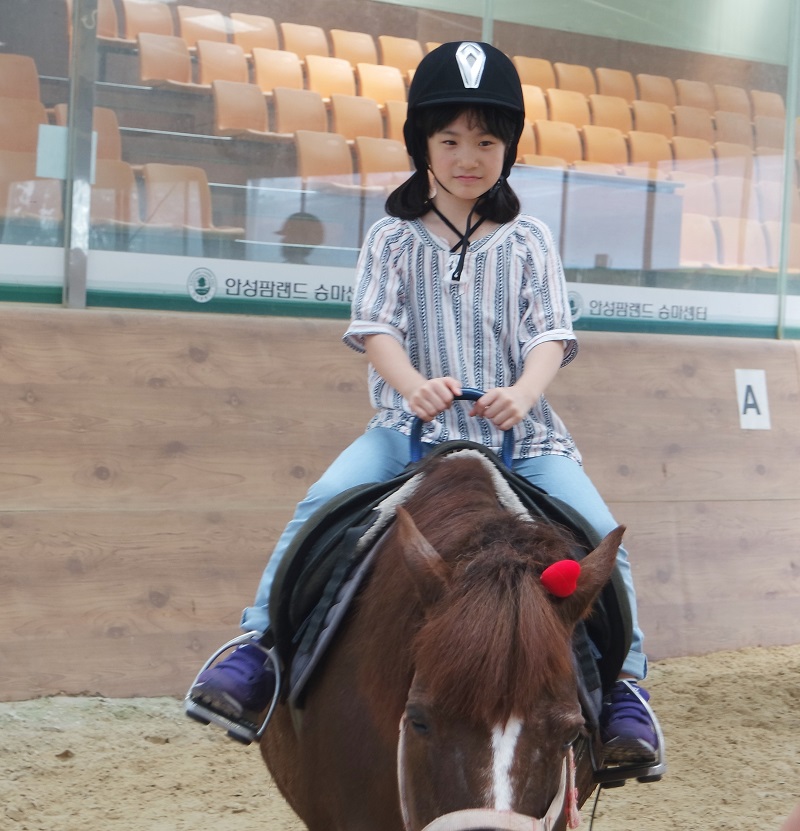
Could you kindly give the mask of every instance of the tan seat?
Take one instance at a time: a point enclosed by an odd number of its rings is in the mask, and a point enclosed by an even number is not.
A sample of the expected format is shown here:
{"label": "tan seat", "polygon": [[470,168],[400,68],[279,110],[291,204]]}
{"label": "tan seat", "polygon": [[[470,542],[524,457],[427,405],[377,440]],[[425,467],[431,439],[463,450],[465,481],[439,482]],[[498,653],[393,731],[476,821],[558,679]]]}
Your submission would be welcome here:
{"label": "tan seat", "polygon": [[266,100],[260,88],[254,84],[217,80],[212,83],[214,106],[214,131],[216,135],[229,136],[252,140],[267,141],[275,138],[270,132]]}
{"label": "tan seat", "polygon": [[123,13],[123,23],[122,32],[125,39],[135,44],[141,32],[165,35],[175,35],[175,30],[170,4],[157,0],[121,0],[121,6]]}
{"label": "tan seat", "polygon": [[526,165],[541,167],[546,167],[566,170],[568,165],[566,161],[560,157],[535,154],[524,154],[521,159],[521,162]]}
{"label": "tan seat", "polygon": [[546,91],[546,95],[548,103],[549,118],[554,121],[569,122],[578,128],[591,123],[591,114],[587,97],[584,93],[572,90],[558,89],[551,88]]}
{"label": "tan seat", "polygon": [[635,100],[632,105],[634,129],[641,132],[659,133],[669,139],[675,135],[675,127],[672,112],[666,104],[659,102],[640,100]]}
{"label": "tan seat", "polygon": [[624,134],[618,128],[594,125],[585,125],[581,131],[583,139],[583,159],[588,162],[595,163],[601,163],[614,166],[616,172],[629,163],[628,149]]}
{"label": "tan seat", "polygon": [[144,220],[149,224],[165,228],[175,228],[201,231],[205,234],[233,238],[243,235],[245,229],[228,226],[223,227],[214,225],[210,188],[205,171],[200,167],[157,163],[148,163],[143,166],[144,198]]}
{"label": "tan seat", "polygon": [[678,104],[673,111],[676,136],[683,136],[702,139],[710,143],[715,141],[715,129],[711,113],[707,109],[694,106]]}
{"label": "tan seat", "polygon": [[674,169],[683,170],[712,176],[715,174],[716,166],[712,143],[704,139],[676,135],[672,140],[672,147],[674,162]]}
{"label": "tan seat", "polygon": [[752,178],[754,170],[754,156],[753,149],[747,145],[732,142],[716,141],[713,147],[716,160],[716,175],[737,176],[743,178]]}
{"label": "tan seat", "polygon": [[416,69],[424,54],[422,46],[418,40],[412,38],[383,35],[379,35],[378,40],[380,55],[380,64],[394,66],[399,69],[404,78],[408,79]]}
{"label": "tan seat", "polygon": [[230,21],[232,42],[241,47],[245,55],[252,60],[253,48],[262,48],[278,50],[280,46],[278,30],[273,18],[267,16],[234,11],[230,13]]}
{"label": "tan seat", "polygon": [[196,49],[198,40],[228,42],[228,25],[227,18],[221,12],[214,9],[182,5],[176,5],[177,21],[177,34],[183,38],[190,50]]}
{"label": "tan seat", "polygon": [[753,127],[749,117],[741,113],[724,110],[717,110],[714,116],[717,140],[743,144],[752,148],[754,144]]}
{"label": "tan seat", "polygon": [[386,138],[390,138],[400,141],[404,141],[403,128],[406,119],[407,111],[407,101],[387,100],[384,107],[384,134]]}
{"label": "tan seat", "polygon": [[97,5],[97,19],[96,34],[99,41],[102,42],[112,43],[120,41],[120,27],[116,7],[113,0],[98,0]]}
{"label": "tan seat", "polygon": [[357,166],[361,184],[365,188],[379,187],[389,190],[394,189],[408,178],[411,172],[410,160],[404,144],[393,139],[358,136],[355,140]]}
{"label": "tan seat", "polygon": [[744,88],[738,86],[722,84],[714,84],[714,90],[716,102],[716,109],[726,112],[739,114],[746,117],[748,120],[752,120],[752,105],[747,92]]}
{"label": "tan seat", "polygon": [[701,268],[718,266],[720,261],[719,244],[715,222],[708,215],[683,212],[681,219],[681,235],[679,261],[682,268]]}
{"label": "tan seat", "polygon": [[0,149],[26,153],[36,153],[38,145],[39,126],[48,123],[48,117],[44,106],[39,100],[15,98],[0,98]]}
{"label": "tan seat", "polygon": [[592,69],[585,65],[555,62],[553,66],[556,77],[556,85],[559,89],[576,91],[587,97],[597,92],[596,80]]}
{"label": "tan seat", "polygon": [[210,86],[214,80],[224,80],[245,83],[249,82],[249,69],[246,56],[241,46],[237,44],[203,40],[197,40],[197,68],[199,84]]}
{"label": "tan seat", "polygon": [[665,104],[671,111],[678,102],[676,90],[672,79],[666,76],[646,73],[638,73],[636,78],[639,95],[640,100],[650,101]]}
{"label": "tan seat", "polygon": [[557,87],[555,72],[552,63],[546,59],[517,55],[512,58],[522,83],[538,86],[544,90]]}
{"label": "tan seat", "polygon": [[358,63],[366,63],[375,64],[379,63],[377,47],[373,36],[367,33],[333,28],[329,30],[333,56],[348,61],[354,69]]}
{"label": "tan seat", "polygon": [[253,52],[253,81],[265,95],[271,98],[273,89],[279,87],[295,89],[304,89],[303,66],[297,54],[289,51],[254,47]]}
{"label": "tan seat", "polygon": [[138,195],[138,188],[133,169],[130,164],[121,160],[98,158],[95,168],[95,180],[92,186],[91,199],[91,218],[93,223],[124,226],[130,228],[135,228],[141,225],[140,209]]}
{"label": "tan seat", "polygon": [[328,131],[328,118],[326,108],[321,96],[317,92],[310,90],[300,90],[277,87],[273,92],[274,123],[272,131],[289,138],[298,130],[321,132]]}
{"label": "tan seat", "polygon": [[352,152],[344,136],[331,132],[298,130],[295,135],[295,141],[298,165],[298,173],[304,186],[325,187],[344,192],[361,192],[354,178],[354,166]]}
{"label": "tan seat", "polygon": [[755,220],[726,216],[722,216],[717,219],[720,243],[720,265],[725,268],[766,268],[770,266],[765,234],[761,223]]}
{"label": "tan seat", "polygon": [[566,122],[538,120],[533,124],[536,141],[537,154],[558,157],[563,159],[569,164],[582,159],[582,147],[580,135],[577,127],[573,124]]}
{"label": "tan seat", "polygon": [[625,70],[599,67],[594,70],[597,84],[597,92],[602,95],[620,97],[630,104],[638,97],[634,78],[631,72]]}
{"label": "tan seat", "polygon": [[[777,222],[781,220],[783,205],[783,183],[776,181],[766,181],[756,182],[755,188],[760,220],[765,223],[772,221]],[[795,186],[791,194],[791,221],[795,223],[800,222],[800,193]]]}
{"label": "tan seat", "polygon": [[32,221],[48,228],[63,221],[63,189],[61,180],[36,177],[36,153],[0,149],[0,216],[5,220],[22,220],[27,224]]}
{"label": "tan seat", "polygon": [[750,97],[752,105],[753,117],[760,116],[774,117],[785,119],[786,113],[784,100],[781,94],[776,92],[757,90],[750,90]]}
{"label": "tan seat", "polygon": [[750,178],[730,175],[717,175],[714,179],[714,185],[716,196],[718,217],[730,217],[755,219],[759,218],[757,198]]}
{"label": "tan seat", "polygon": [[753,122],[754,128],[754,135],[755,147],[783,149],[785,141],[785,119],[774,116],[756,115]]}
{"label": "tan seat", "polygon": [[192,61],[189,49],[182,37],[141,32],[137,37],[139,57],[139,80],[141,84],[187,92],[207,91],[206,87],[196,84],[193,80]]}
{"label": "tan seat", "polygon": [[[772,268],[779,267],[782,227],[779,221],[766,221],[762,223],[765,234],[769,261]],[[792,222],[789,227],[789,246],[787,268],[793,272],[800,272],[800,223]]]}
{"label": "tan seat", "polygon": [[303,62],[309,54],[325,56],[330,56],[330,50],[326,34],[322,27],[316,25],[281,22],[279,26],[283,49],[297,54]]}
{"label": "tan seat", "polygon": [[589,102],[591,113],[592,123],[598,126],[613,127],[625,133],[633,129],[632,112],[629,104],[626,99],[620,96],[601,94],[594,94],[589,96]]}
{"label": "tan seat", "polygon": [[660,133],[633,130],[628,133],[629,168],[625,172],[632,175],[643,175],[649,178],[657,178],[667,176],[673,169],[673,158],[670,140]]}
{"label": "tan seat", "polygon": [[371,64],[359,63],[357,67],[358,90],[360,95],[372,98],[384,109],[387,100],[406,101],[406,86],[401,72],[397,67]]}
{"label": "tan seat", "polygon": [[527,154],[535,154],[537,149],[536,146],[536,141],[533,124],[525,118],[518,143],[517,148],[517,161]]}
{"label": "tan seat", "polygon": [[549,117],[546,98],[544,92],[541,87],[529,84],[522,84],[524,111],[525,118],[532,123],[538,119],[546,119]]}
{"label": "tan seat", "polygon": [[374,100],[362,96],[346,95],[333,93],[330,100],[331,126],[333,132],[343,135],[350,142],[354,142],[357,136],[366,136],[378,138],[384,138],[384,124],[380,109]]}
{"label": "tan seat", "polygon": [[39,76],[35,60],[31,56],[9,53],[0,53],[0,97],[11,98],[29,99],[39,101],[41,97]]}
{"label": "tan seat", "polygon": [[[93,111],[93,128],[97,135],[97,146],[96,151],[98,159],[120,160],[122,156],[122,147],[121,136],[118,119],[116,113],[113,109],[104,107],[95,107]],[[61,103],[53,106],[53,116],[55,124],[62,126],[68,126],[68,104]]]}
{"label": "tan seat", "polygon": [[695,214],[702,214],[709,217],[714,218],[718,215],[717,198],[717,192],[714,186],[714,179],[706,175],[685,172],[679,170],[671,172],[668,180],[677,183],[676,193],[682,198],[682,211]]}
{"label": "tan seat", "polygon": [[677,97],[677,104],[685,106],[697,107],[705,110],[710,114],[714,112],[717,108],[716,100],[713,89],[709,83],[703,81],[686,79],[676,79],[675,86]]}
{"label": "tan seat", "polygon": [[354,71],[349,62],[341,58],[309,55],[306,58],[306,80],[307,88],[318,92],[326,104],[330,104],[330,99],[333,94],[338,94],[352,96],[356,95],[356,81]]}

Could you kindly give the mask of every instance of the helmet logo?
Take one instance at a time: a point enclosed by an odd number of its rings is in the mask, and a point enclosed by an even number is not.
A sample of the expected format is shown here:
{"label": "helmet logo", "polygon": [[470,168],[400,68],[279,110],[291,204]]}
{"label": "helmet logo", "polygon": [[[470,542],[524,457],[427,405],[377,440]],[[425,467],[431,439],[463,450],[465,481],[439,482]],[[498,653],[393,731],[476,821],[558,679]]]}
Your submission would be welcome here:
{"label": "helmet logo", "polygon": [[472,42],[465,42],[460,45],[456,52],[456,59],[465,89],[478,89],[486,62],[485,51],[476,43]]}

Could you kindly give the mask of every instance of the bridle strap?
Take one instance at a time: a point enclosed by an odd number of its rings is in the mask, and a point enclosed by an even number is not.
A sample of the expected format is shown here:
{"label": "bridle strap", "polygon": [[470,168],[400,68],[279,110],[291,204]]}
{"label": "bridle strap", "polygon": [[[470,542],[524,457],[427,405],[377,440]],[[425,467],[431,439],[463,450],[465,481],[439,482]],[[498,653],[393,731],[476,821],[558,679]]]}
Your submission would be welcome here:
{"label": "bridle strap", "polygon": [[574,785],[574,768],[572,760],[572,749],[570,748],[568,756],[564,758],[559,788],[543,818],[537,818],[510,811],[485,808],[481,809],[467,809],[453,812],[440,816],[424,827],[421,831],[472,831],[490,828],[499,831],[551,831],[569,803]]}

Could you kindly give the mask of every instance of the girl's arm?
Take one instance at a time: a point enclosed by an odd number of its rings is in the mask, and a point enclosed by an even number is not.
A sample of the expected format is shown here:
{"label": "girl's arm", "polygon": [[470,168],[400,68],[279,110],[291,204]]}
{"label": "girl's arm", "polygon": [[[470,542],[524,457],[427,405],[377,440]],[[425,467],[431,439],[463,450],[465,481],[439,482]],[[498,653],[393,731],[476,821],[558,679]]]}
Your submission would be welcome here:
{"label": "girl's arm", "polygon": [[368,359],[383,380],[399,392],[405,398],[414,414],[425,422],[431,421],[434,417],[451,406],[455,396],[461,393],[460,381],[448,376],[427,380],[411,363],[402,345],[393,336],[386,334],[365,335],[363,341]]}
{"label": "girl's arm", "polygon": [[564,340],[542,341],[527,354],[522,374],[512,387],[500,387],[490,390],[475,403],[470,415],[487,417],[497,427],[502,430],[510,429],[520,422],[536,404],[558,372],[564,358]]}

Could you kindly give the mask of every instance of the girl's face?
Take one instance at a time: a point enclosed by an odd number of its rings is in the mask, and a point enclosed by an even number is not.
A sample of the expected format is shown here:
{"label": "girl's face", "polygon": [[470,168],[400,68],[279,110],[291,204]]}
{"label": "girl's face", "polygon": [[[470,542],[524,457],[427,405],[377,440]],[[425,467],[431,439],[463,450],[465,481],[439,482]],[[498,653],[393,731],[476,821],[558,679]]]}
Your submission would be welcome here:
{"label": "girl's face", "polygon": [[[496,183],[502,172],[506,146],[500,139],[486,132],[484,128],[472,123],[467,113],[462,113],[456,120],[429,137],[427,144],[429,165],[435,177],[455,199],[473,202]],[[439,197],[448,197],[440,189]]]}

